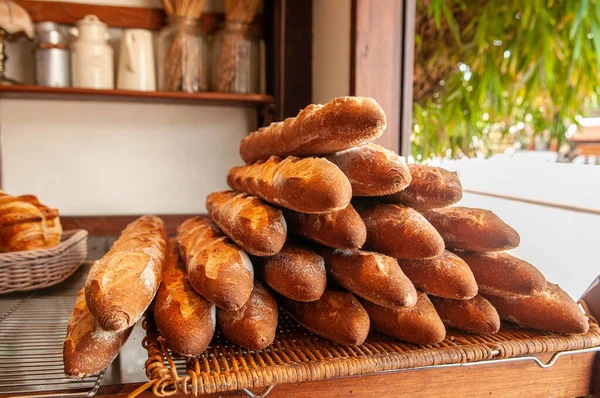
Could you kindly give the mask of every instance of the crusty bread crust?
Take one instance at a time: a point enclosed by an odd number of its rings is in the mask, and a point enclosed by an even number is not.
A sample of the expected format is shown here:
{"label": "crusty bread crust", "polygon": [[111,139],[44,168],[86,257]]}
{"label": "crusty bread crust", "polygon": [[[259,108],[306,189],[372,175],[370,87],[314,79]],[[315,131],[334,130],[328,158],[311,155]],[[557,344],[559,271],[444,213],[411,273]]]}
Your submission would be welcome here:
{"label": "crusty bread crust", "polygon": [[282,248],[287,236],[287,226],[281,210],[270,205],[258,198],[244,193],[239,193],[232,191],[224,191],[208,194],[206,201],[206,205],[208,212],[212,219],[223,232],[239,246],[248,253],[257,256],[271,256],[277,254]]}
{"label": "crusty bread crust", "polygon": [[455,300],[431,296],[430,298],[434,306],[440,317],[446,326],[471,333],[483,334],[494,333],[498,332],[500,325],[500,319],[496,309],[482,295],[477,295],[473,298],[468,300]]}
{"label": "crusty bread crust", "polygon": [[340,97],[332,100],[324,105],[310,105],[300,111],[296,117],[288,118],[281,122],[277,122],[250,134],[241,141],[240,154],[245,163],[252,163],[258,160],[265,160],[273,155],[281,157],[292,156],[298,156],[302,157],[328,154],[340,151],[364,144],[381,136],[386,126],[386,119],[384,111],[374,99],[366,97]]}

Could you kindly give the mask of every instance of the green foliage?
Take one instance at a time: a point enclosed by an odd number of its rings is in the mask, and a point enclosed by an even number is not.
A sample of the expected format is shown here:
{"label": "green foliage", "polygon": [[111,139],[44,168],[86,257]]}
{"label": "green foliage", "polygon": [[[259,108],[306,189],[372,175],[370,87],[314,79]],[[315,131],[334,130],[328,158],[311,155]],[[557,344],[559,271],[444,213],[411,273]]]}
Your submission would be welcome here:
{"label": "green foliage", "polygon": [[548,129],[552,138],[563,140],[567,125],[589,105],[595,105],[599,95],[600,47],[600,0],[506,0],[502,1],[454,0],[417,1],[417,19],[413,124],[413,155],[419,160],[434,156],[471,156],[486,145],[491,132],[506,133],[524,128],[536,135]]}

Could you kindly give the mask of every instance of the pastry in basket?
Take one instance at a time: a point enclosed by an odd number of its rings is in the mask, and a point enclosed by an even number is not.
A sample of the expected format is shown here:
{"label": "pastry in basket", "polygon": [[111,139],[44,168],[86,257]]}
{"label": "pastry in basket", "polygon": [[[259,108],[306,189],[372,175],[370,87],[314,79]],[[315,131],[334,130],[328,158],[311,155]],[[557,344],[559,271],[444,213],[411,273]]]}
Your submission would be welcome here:
{"label": "pastry in basket", "polygon": [[[58,211],[54,209],[50,209],[40,204],[38,200],[33,196],[15,197],[0,191],[0,252],[9,252],[46,249],[54,246],[59,243],[62,230],[58,216]],[[45,214],[49,215],[47,222]]]}

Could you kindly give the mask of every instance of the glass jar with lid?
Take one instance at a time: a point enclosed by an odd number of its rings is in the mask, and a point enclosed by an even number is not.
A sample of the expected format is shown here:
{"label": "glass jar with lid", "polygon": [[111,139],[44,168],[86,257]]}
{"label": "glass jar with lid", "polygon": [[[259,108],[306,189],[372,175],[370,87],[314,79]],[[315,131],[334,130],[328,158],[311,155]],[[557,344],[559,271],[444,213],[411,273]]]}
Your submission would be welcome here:
{"label": "glass jar with lid", "polygon": [[169,16],[167,25],[161,29],[158,39],[158,69],[159,74],[158,85],[160,91],[179,91],[194,92],[207,91],[209,87],[209,74],[210,54],[207,37],[201,29],[199,19],[183,16]]}

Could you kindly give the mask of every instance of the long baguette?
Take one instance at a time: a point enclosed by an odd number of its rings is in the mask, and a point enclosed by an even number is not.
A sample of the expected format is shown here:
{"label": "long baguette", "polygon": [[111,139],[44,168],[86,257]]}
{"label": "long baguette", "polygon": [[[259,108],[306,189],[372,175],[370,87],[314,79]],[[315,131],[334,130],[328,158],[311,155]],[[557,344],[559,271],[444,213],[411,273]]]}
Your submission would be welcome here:
{"label": "long baguette", "polygon": [[215,305],[211,303],[194,291],[189,282],[185,268],[179,256],[176,240],[171,238],[168,243],[167,255],[162,276],[162,282],[153,304],[153,314],[157,328],[171,350],[183,356],[196,356],[202,353],[207,347],[214,334],[216,323],[216,310]]}
{"label": "long baguette", "polygon": [[364,144],[381,136],[386,126],[386,118],[383,110],[374,99],[366,97],[340,97],[332,100],[324,105],[310,105],[300,111],[296,117],[286,119],[282,122],[274,123],[267,127],[262,128],[243,139],[240,146],[240,154],[245,163],[252,163],[258,160],[265,160],[273,155],[282,157],[291,156],[313,156],[333,153]]}
{"label": "long baguette", "polygon": [[90,311],[104,330],[111,331],[123,330],[134,325],[151,303],[155,295],[160,283],[166,251],[167,234],[164,222],[160,218],[153,216],[143,216],[127,226],[110,250],[102,259],[95,261],[90,270],[85,286],[86,303]]}
{"label": "long baguette", "polygon": [[446,326],[471,333],[483,334],[494,333],[498,332],[500,325],[500,319],[496,310],[493,305],[481,295],[477,295],[470,300],[456,300],[432,296],[430,298],[434,306],[440,317]]}
{"label": "long baguette", "polygon": [[325,338],[342,345],[358,345],[363,343],[367,338],[370,326],[368,314],[357,299],[349,292],[327,289],[319,300],[308,303],[298,302],[284,298],[281,305],[291,317],[310,331]]}
{"label": "long baguette", "polygon": [[551,332],[567,334],[580,334],[587,333],[589,329],[589,322],[574,300],[556,284],[548,283],[547,289],[539,294],[528,296],[522,296],[510,295],[502,296],[486,295],[486,297],[496,308],[501,318],[526,327]]}
{"label": "long baguette", "polygon": [[290,232],[304,238],[333,248],[353,250],[361,248],[366,240],[367,234],[366,227],[360,216],[351,204],[339,211],[320,214],[311,214],[301,213],[285,209],[283,212]]}
{"label": "long baguette", "polygon": [[294,239],[288,238],[282,250],[274,256],[257,258],[256,260],[261,266],[259,269],[263,279],[273,290],[282,295],[295,301],[308,302],[318,300],[325,290],[327,281],[325,268],[323,258],[307,247]]}
{"label": "long baguette", "polygon": [[367,238],[364,249],[382,253],[400,259],[412,259],[436,257],[442,254],[444,250],[444,241],[436,230],[420,213],[408,207],[392,204],[370,204],[362,203],[357,205],[357,209],[367,228]]}
{"label": "long baguette", "polygon": [[406,307],[390,308],[381,306],[365,300],[362,303],[369,316],[372,328],[386,334],[401,340],[417,344],[432,344],[440,342],[445,338],[446,332],[445,326],[436,311],[433,305],[425,293],[419,292],[415,307]]}
{"label": "long baguette", "polygon": [[400,267],[417,288],[429,294],[440,297],[459,300],[472,299],[478,292],[478,285],[472,271],[466,263],[458,256],[445,250],[440,256],[427,259],[405,260],[399,260]]}
{"label": "long baguette", "polygon": [[547,287],[547,283],[545,278],[542,273],[529,263],[505,252],[491,252],[487,253],[467,252],[457,251],[456,254],[462,258],[468,265],[472,271],[479,288],[480,293],[495,295],[533,295],[543,292]]}
{"label": "long baguette", "polygon": [[443,238],[447,248],[477,252],[500,251],[514,248],[518,246],[520,242],[519,234],[491,211],[482,209],[455,206],[426,211],[423,214],[427,219],[438,231]]}
{"label": "long baguette", "polygon": [[281,249],[286,240],[287,230],[286,222],[280,209],[275,208],[256,197],[242,193],[230,191],[223,191],[209,194],[206,200],[206,205],[208,212],[215,224],[240,247],[250,254],[258,256],[271,256],[277,254]]}
{"label": "long baguette", "polygon": [[462,198],[462,187],[457,173],[446,170],[442,168],[419,164],[410,164],[408,167],[412,178],[409,186],[401,191],[384,197],[383,199],[391,203],[400,203],[420,211],[449,206],[461,200]]}
{"label": "long baguette", "polygon": [[98,324],[86,305],[84,288],[77,295],[75,306],[67,326],[67,335],[63,345],[63,354],[64,372],[66,376],[81,378],[98,373],[107,367],[116,357],[132,331],[133,327],[115,332],[105,331]]}
{"label": "long baguette", "polygon": [[325,158],[338,166],[350,181],[352,188],[353,196],[380,196],[396,193],[406,188],[411,183],[411,175],[404,158],[394,152],[376,144],[368,144],[333,154]]}
{"label": "long baguette", "polygon": [[244,305],[250,296],[253,286],[254,272],[252,264],[247,254],[224,235],[211,221],[201,217],[195,217],[185,221],[179,226],[177,238],[182,257],[185,262],[190,282],[193,288],[202,296],[220,308],[227,309],[238,309]]}
{"label": "long baguette", "polygon": [[237,191],[249,193],[275,205],[304,213],[324,213],[341,210],[348,206],[352,197],[352,189],[349,181],[337,166],[322,158],[301,158],[289,157],[283,159],[272,157],[264,162],[260,161],[250,165],[231,168],[226,179],[230,187]]}
{"label": "long baguette", "polygon": [[237,310],[225,310],[219,309],[217,312],[217,317],[221,332],[225,338],[238,345],[251,349],[261,349],[271,344],[274,339],[278,321],[278,307],[274,297],[271,294],[260,282],[256,281],[250,297],[244,306]]}
{"label": "long baguette", "polygon": [[346,251],[321,248],[317,251],[323,256],[328,274],[338,283],[347,290],[367,300],[386,307],[396,308],[402,306],[413,307],[417,302],[417,293],[412,283],[401,270],[396,259],[378,253],[363,251]]}

